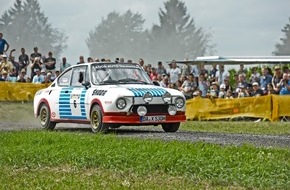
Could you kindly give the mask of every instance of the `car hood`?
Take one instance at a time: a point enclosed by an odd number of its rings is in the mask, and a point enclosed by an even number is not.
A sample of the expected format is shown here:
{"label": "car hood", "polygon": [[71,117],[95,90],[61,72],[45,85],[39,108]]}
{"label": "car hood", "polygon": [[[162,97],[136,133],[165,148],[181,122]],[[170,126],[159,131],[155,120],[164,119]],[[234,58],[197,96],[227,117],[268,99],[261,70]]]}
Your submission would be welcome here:
{"label": "car hood", "polygon": [[171,94],[173,96],[182,96],[182,93],[179,91],[174,89],[159,87],[161,86],[152,85],[134,84],[129,84],[131,85],[125,84],[123,85],[108,85],[104,88],[107,88],[105,89],[116,94],[119,94],[123,96],[130,96],[139,97],[143,97],[145,93],[149,92],[151,93],[153,97],[160,97],[166,93],[167,92]]}

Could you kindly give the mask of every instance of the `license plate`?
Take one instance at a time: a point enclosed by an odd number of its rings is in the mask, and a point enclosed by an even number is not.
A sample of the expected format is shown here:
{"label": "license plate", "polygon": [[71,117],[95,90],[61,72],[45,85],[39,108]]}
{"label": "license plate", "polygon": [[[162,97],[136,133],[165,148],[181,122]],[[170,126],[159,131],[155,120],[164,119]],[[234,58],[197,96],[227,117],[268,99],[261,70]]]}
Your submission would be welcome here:
{"label": "license plate", "polygon": [[161,115],[157,116],[141,116],[140,118],[140,122],[155,122],[166,121],[166,116],[164,115]]}

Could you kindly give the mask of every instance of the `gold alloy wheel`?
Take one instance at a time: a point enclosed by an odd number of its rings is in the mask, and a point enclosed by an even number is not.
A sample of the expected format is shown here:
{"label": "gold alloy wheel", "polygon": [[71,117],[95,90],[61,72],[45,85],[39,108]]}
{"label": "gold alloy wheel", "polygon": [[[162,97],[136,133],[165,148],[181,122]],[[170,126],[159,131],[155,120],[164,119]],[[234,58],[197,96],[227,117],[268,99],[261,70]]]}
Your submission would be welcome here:
{"label": "gold alloy wheel", "polygon": [[100,120],[99,115],[97,111],[93,111],[92,116],[92,127],[95,129],[97,129],[100,124]]}
{"label": "gold alloy wheel", "polygon": [[45,125],[45,124],[47,120],[47,116],[48,114],[46,109],[44,108],[42,108],[40,113],[40,117],[41,125]]}

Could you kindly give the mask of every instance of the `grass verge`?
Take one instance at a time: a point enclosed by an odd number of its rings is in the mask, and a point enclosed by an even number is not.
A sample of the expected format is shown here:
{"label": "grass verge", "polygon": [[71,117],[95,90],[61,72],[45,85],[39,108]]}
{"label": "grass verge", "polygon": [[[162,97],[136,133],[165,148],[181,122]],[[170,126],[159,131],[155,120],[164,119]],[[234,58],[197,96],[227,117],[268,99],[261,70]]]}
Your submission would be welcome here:
{"label": "grass verge", "polygon": [[30,189],[59,189],[99,188],[118,189],[126,188],[151,189],[179,189],[222,188],[260,188],[287,189],[290,185],[290,150],[281,148],[277,149],[271,148],[258,148],[248,145],[238,146],[222,146],[204,143],[166,142],[159,140],[146,140],[119,138],[113,135],[97,135],[93,134],[37,131],[21,131],[17,132],[0,132],[0,188],[5,189],[16,189],[20,187]]}

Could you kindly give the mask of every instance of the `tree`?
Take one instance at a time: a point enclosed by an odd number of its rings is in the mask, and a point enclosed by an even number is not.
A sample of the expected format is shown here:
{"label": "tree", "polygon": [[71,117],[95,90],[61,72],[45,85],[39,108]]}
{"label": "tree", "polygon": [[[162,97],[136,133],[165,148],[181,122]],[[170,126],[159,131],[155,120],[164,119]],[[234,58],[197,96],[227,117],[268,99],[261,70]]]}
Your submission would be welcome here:
{"label": "tree", "polygon": [[150,42],[151,50],[154,50],[150,53],[156,57],[158,57],[163,60],[176,59],[181,59],[187,57],[195,58],[197,56],[202,56],[207,53],[211,53],[213,49],[213,45],[210,44],[211,35],[205,32],[203,28],[196,27],[194,21],[187,12],[187,9],[184,3],[178,0],[170,0],[164,3],[165,10],[160,9],[159,16],[160,24],[152,27]]}
{"label": "tree", "polygon": [[144,20],[140,14],[136,13],[134,14],[129,10],[122,15],[116,12],[109,13],[106,19],[102,19],[102,21],[94,30],[90,31],[89,36],[86,40],[87,45],[91,56],[99,56],[108,58],[121,57],[131,58],[135,58],[139,57],[141,53],[140,50],[143,44],[144,40],[144,33],[143,28]]}
{"label": "tree", "polygon": [[[290,55],[290,24],[286,24],[284,28],[281,30],[285,35],[285,36],[281,38],[280,37],[281,43],[277,43],[275,46],[275,51],[272,53],[275,55]],[[290,22],[290,18],[289,16],[289,20]]]}
{"label": "tree", "polygon": [[48,23],[48,19],[41,10],[40,6],[37,0],[16,0],[13,6],[9,10],[5,11],[0,19],[0,29],[5,35],[6,39],[12,48],[20,49],[22,47],[32,50],[34,46],[38,46],[39,49],[46,55],[50,51],[54,52],[54,56],[58,58],[66,46],[66,42],[67,38],[61,30],[54,28]]}

